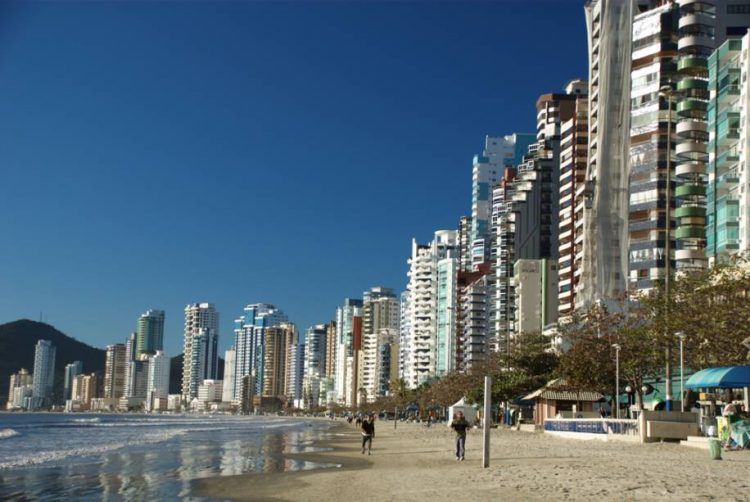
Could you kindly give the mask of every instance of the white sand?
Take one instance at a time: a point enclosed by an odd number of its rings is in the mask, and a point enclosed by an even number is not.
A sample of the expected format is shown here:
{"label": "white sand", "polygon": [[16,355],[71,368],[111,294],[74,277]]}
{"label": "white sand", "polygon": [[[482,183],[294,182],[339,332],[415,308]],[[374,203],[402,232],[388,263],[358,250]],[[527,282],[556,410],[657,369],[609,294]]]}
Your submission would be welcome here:
{"label": "white sand", "polygon": [[681,446],[675,443],[647,444],[561,439],[542,434],[493,429],[491,439],[491,466],[484,470],[481,464],[481,430],[470,431],[467,440],[466,462],[456,462],[454,455],[454,434],[443,425],[428,428],[415,424],[399,424],[394,432],[392,422],[378,422],[372,457],[359,453],[359,435],[354,425],[345,424],[332,444],[335,451],[314,456],[314,460],[331,461],[343,464],[343,468],[290,473],[213,478],[196,483],[196,494],[231,500],[352,501],[367,499],[380,501],[425,500],[429,497],[475,500],[750,500],[750,451],[724,452],[722,461],[711,461],[708,451]]}

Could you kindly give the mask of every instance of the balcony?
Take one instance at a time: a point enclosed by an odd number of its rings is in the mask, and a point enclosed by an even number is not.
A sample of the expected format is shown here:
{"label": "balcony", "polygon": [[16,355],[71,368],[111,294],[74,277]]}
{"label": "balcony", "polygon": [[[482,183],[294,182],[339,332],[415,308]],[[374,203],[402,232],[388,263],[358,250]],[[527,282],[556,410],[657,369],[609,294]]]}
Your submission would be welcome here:
{"label": "balcony", "polygon": [[675,238],[679,240],[688,239],[705,239],[705,227],[699,226],[694,227],[690,226],[686,226],[675,229]]}
{"label": "balcony", "polygon": [[699,56],[692,56],[688,57],[684,57],[680,58],[677,64],[677,71],[682,74],[685,75],[701,77],[708,77],[708,62],[707,58]]}
{"label": "balcony", "polygon": [[707,110],[707,102],[699,99],[691,98],[687,98],[678,102],[676,110],[678,115],[685,118],[690,118],[697,119],[705,117]]}
{"label": "balcony", "polygon": [[688,184],[676,187],[675,192],[675,196],[679,198],[687,197],[692,196],[705,196],[706,192],[705,186],[701,185],[686,185]]}

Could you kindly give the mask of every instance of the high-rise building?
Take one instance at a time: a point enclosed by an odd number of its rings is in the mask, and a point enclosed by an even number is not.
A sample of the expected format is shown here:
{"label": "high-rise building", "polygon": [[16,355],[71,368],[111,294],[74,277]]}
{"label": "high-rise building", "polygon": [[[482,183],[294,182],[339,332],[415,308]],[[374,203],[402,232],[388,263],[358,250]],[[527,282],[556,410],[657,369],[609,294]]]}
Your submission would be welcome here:
{"label": "high-rise building", "polygon": [[235,372],[233,396],[232,400],[239,400],[239,383],[244,375],[255,374],[255,395],[261,395],[264,384],[265,333],[268,328],[276,327],[288,322],[287,315],[273,304],[257,303],[247,305],[244,309],[244,314],[235,321]]}
{"label": "high-rise building", "polygon": [[458,259],[461,272],[462,271],[469,271],[472,267],[472,242],[471,238],[472,232],[472,217],[468,216],[462,216],[459,220],[457,239],[458,243]]}
{"label": "high-rise building", "polygon": [[222,395],[224,400],[228,402],[239,401],[239,399],[235,399],[236,375],[236,352],[233,346],[225,352],[225,357],[223,381],[223,388]]}
{"label": "high-rise building", "polygon": [[[408,332],[402,334],[402,353],[403,375],[407,385],[413,388],[438,375],[437,357],[438,345],[437,329],[438,325],[438,263],[444,259],[458,256],[457,230],[439,230],[430,244],[422,245],[413,240],[411,256],[409,260],[408,309]],[[442,306],[448,308],[447,304]]]}
{"label": "high-rise building", "polygon": [[589,89],[588,94],[588,134],[589,148],[585,185],[576,187],[576,200],[583,189],[584,206],[581,248],[575,255],[581,258],[579,289],[574,291],[575,308],[586,308],[597,300],[619,298],[627,292],[628,260],[628,242],[630,103],[632,21],[637,5],[637,0],[588,0],[585,7],[588,44]]}
{"label": "high-rise building", "polygon": [[[456,329],[456,324],[458,305],[457,277],[460,270],[460,263],[458,257],[452,253],[437,262],[436,277],[436,337],[435,366],[436,376],[443,376],[456,369],[458,335]],[[482,266],[482,262],[473,266]]]}
{"label": "high-rise building", "polygon": [[218,372],[218,338],[219,314],[211,303],[197,303],[186,305],[185,312],[182,394],[184,400],[189,401],[197,396],[198,387],[203,380],[210,379],[215,380]]}
{"label": "high-rise building", "polygon": [[490,314],[490,305],[492,301],[490,287],[491,276],[487,273],[489,268],[486,264],[478,270],[471,272],[459,272],[457,277],[458,307],[456,318],[457,339],[456,344],[456,369],[463,372],[470,370],[478,364],[485,361],[490,348],[492,321]]}
{"label": "high-rise building", "polygon": [[674,198],[676,183],[673,173],[675,164],[667,159],[674,158],[675,140],[669,141],[670,131],[674,132],[677,114],[670,112],[669,107],[674,108],[675,101],[659,94],[661,88],[670,87],[675,75],[678,38],[679,11],[676,4],[667,3],[636,15],[633,20],[631,86],[630,149],[629,254],[629,279],[631,292],[648,290],[674,272],[675,243],[671,230],[674,226]]}
{"label": "high-rise building", "polygon": [[33,393],[31,409],[40,409],[50,407],[52,404],[56,351],[56,347],[48,340],[39,340],[36,345],[35,352],[32,391]]}
{"label": "high-rise building", "polygon": [[515,294],[512,282],[514,263],[520,259],[559,259],[560,205],[560,147],[562,124],[572,118],[582,107],[579,102],[585,100],[588,88],[586,81],[575,80],[570,82],[563,93],[543,94],[537,101],[537,142],[529,147],[529,151],[515,173],[511,170],[506,170],[507,175],[493,193],[493,222],[496,239],[495,266],[495,319],[496,333],[489,346],[491,351],[504,350],[515,333]]}
{"label": "high-rise building", "polygon": [[136,343],[136,350],[137,354],[145,353],[149,354],[153,354],[160,350],[163,350],[164,325],[165,315],[163,310],[149,310],[140,316],[138,321]]}
{"label": "high-rise building", "polygon": [[66,401],[70,400],[72,395],[73,383],[75,376],[81,374],[83,370],[82,361],[75,361],[72,363],[67,364],[65,368],[64,379],[64,393],[63,400]]}
{"label": "high-rise building", "polygon": [[399,312],[399,300],[391,288],[374,287],[363,293],[363,312],[362,355],[360,365],[360,386],[364,390],[367,401],[372,401],[379,397],[384,396],[389,387],[391,375],[390,359],[391,349],[398,344]]}
{"label": "high-rise building", "polygon": [[582,96],[575,103],[575,110],[570,118],[561,124],[560,155],[559,266],[559,308],[561,316],[569,316],[575,308],[576,296],[581,289],[581,279],[583,256],[584,222],[584,214],[587,201],[586,190],[586,176],[588,148],[588,100]]}
{"label": "high-rise building", "polygon": [[305,407],[313,408],[326,403],[321,401],[321,388],[325,372],[327,349],[327,334],[325,325],[321,324],[308,328],[305,335],[304,367],[303,396],[305,399]]}
{"label": "high-rise building", "polygon": [[514,268],[514,276],[516,321],[515,325],[516,335],[526,333],[543,333],[546,327],[556,322],[558,317],[558,274],[556,261],[547,259],[535,260],[522,259],[516,261]]}
{"label": "high-rise building", "polygon": [[104,398],[113,399],[120,399],[124,394],[127,360],[126,358],[127,354],[126,345],[122,344],[113,344],[106,347],[106,356],[103,393]]}
{"label": "high-rise building", "polygon": [[327,336],[326,343],[326,366],[325,375],[332,383],[335,376],[335,365],[336,361],[335,357],[336,353],[336,321],[330,321],[325,326]]}
{"label": "high-rise building", "polygon": [[148,363],[147,392],[147,397],[149,402],[150,408],[154,407],[156,400],[162,399],[166,399],[169,393],[170,373],[170,359],[162,350],[157,350],[154,354],[149,356]]}
{"label": "high-rise building", "polygon": [[521,134],[516,133],[505,136],[486,136],[483,154],[474,155],[472,175],[472,207],[470,240],[472,244],[472,263],[477,264],[486,261],[490,246],[489,236],[490,230],[491,204],[491,189],[502,179],[505,168],[517,166],[535,139],[534,134]]}
{"label": "high-rise building", "polygon": [[354,323],[353,319],[358,316],[361,317],[363,304],[362,299],[356,299],[346,298],[342,306],[338,306],[336,314],[336,363],[334,385],[334,389],[332,400],[343,403],[351,396],[351,387],[352,383],[351,374],[352,359],[353,357]]}
{"label": "high-rise building", "polygon": [[303,406],[302,400],[303,394],[304,364],[305,345],[304,341],[295,330],[293,334],[291,342],[287,348],[286,369],[286,377],[284,393],[286,395],[288,404],[299,409]]}
{"label": "high-rise building", "polygon": [[145,402],[148,394],[149,358],[148,354],[138,354],[137,359],[129,361],[127,365],[127,372],[125,382],[125,388],[124,397],[134,400],[139,400],[140,403]]}
{"label": "high-rise building", "polygon": [[[676,86],[678,121],[675,130],[678,144],[676,148],[677,157],[674,172],[678,185],[675,190],[676,243],[675,264],[678,271],[701,269],[725,250],[729,253],[736,250],[738,242],[738,223],[731,214],[744,202],[737,196],[727,194],[736,188],[731,164],[738,158],[736,139],[740,128],[736,107],[740,91],[740,68],[726,58],[741,46],[740,38],[745,35],[750,24],[750,6],[744,0],[703,0],[697,1],[679,0],[679,59],[677,63]],[[713,78],[709,78],[709,66],[714,68]],[[706,195],[706,182],[713,183]],[[734,49],[724,42],[732,39]],[[715,49],[719,49],[717,54],[709,59]],[[713,234],[706,234],[705,225]],[[744,226],[741,216],[739,226]]]}
{"label": "high-rise building", "polygon": [[412,298],[408,289],[400,293],[399,300],[400,305],[399,340],[398,367],[398,376],[399,380],[406,381],[407,369],[407,358],[409,354],[406,349],[409,338],[411,334],[411,321],[412,315],[411,310],[412,308],[410,298]]}
{"label": "high-rise building", "polygon": [[78,374],[73,378],[73,382],[71,388],[71,401],[78,404],[78,408],[81,410],[90,410],[91,400],[98,397],[98,379],[97,374],[93,373],[85,375],[83,374]]}
{"label": "high-rise building", "polygon": [[287,370],[286,366],[289,348],[297,337],[296,327],[292,323],[284,322],[278,325],[266,327],[263,331],[263,340],[259,352],[262,356],[262,363],[258,368],[254,368],[257,381],[256,385],[257,395],[265,397],[281,397],[285,395],[286,387]]}
{"label": "high-rise building", "polygon": [[31,396],[32,392],[33,377],[26,368],[22,368],[18,373],[11,374],[10,379],[7,407],[8,410],[24,408],[23,398]]}

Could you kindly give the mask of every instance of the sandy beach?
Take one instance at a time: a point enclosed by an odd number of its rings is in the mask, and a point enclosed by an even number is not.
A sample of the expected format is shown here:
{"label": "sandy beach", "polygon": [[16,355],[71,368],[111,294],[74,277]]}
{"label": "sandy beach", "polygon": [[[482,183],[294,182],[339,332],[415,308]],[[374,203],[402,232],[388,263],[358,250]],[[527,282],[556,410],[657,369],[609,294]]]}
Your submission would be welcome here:
{"label": "sandy beach", "polygon": [[362,455],[359,448],[359,433],[354,425],[338,422],[331,430],[331,439],[322,445],[332,448],[331,452],[294,455],[301,458],[341,465],[335,468],[278,474],[253,474],[200,480],[194,483],[194,494],[227,500],[334,501],[374,499],[379,501],[424,500],[428,497],[454,498],[458,500],[603,500],[750,500],[750,452],[723,452],[723,461],[712,461],[707,450],[695,449],[672,443],[645,444],[563,439],[542,434],[493,429],[491,439],[491,465],[487,470],[481,467],[481,431],[475,430],[468,434],[466,461],[456,462],[453,451],[454,435],[444,424],[427,428],[420,425],[399,423],[395,431],[392,422],[377,422],[372,456]]}

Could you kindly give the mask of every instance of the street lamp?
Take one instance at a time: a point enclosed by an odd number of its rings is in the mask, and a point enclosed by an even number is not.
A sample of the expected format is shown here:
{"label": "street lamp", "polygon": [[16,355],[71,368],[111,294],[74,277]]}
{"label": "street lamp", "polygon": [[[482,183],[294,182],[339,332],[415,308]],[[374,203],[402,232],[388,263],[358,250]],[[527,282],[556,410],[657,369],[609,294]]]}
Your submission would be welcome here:
{"label": "street lamp", "polygon": [[619,344],[613,344],[612,346],[616,352],[616,393],[615,397],[616,409],[616,418],[618,419],[620,418],[619,393],[619,355],[621,347]]}
{"label": "street lamp", "polygon": [[[659,88],[659,96],[667,98],[668,105],[667,122],[667,151],[666,174],[666,186],[665,223],[666,227],[665,250],[665,295],[667,303],[666,308],[667,321],[669,318],[669,307],[671,272],[671,216],[670,212],[671,208],[671,133],[672,111],[672,99],[675,93],[671,85],[667,84]],[[671,363],[671,344],[667,341],[667,346],[665,351],[666,359],[665,371],[666,375],[665,388],[665,411],[672,411],[672,386]]]}
{"label": "street lamp", "polygon": [[678,332],[674,334],[680,339],[679,347],[680,351],[680,392],[681,412],[685,412],[684,399],[685,401],[684,386],[684,367],[683,346],[686,335],[684,332]]}

